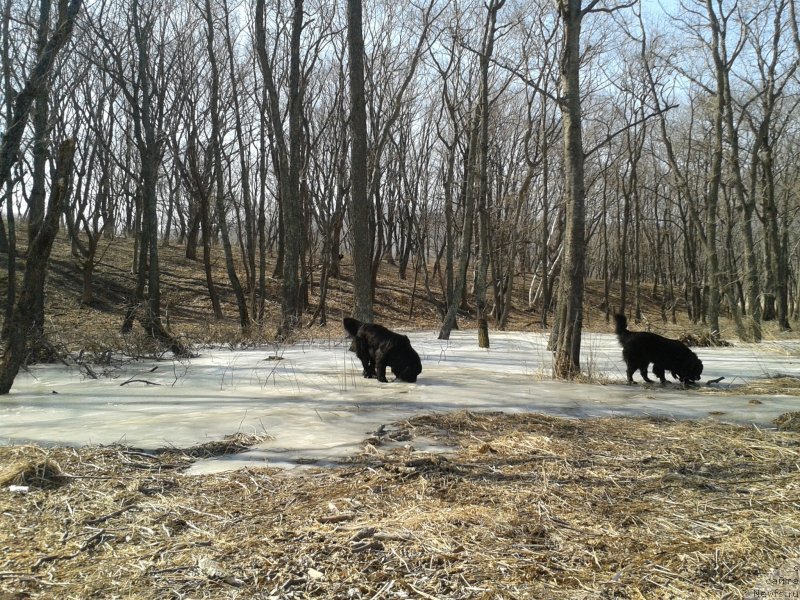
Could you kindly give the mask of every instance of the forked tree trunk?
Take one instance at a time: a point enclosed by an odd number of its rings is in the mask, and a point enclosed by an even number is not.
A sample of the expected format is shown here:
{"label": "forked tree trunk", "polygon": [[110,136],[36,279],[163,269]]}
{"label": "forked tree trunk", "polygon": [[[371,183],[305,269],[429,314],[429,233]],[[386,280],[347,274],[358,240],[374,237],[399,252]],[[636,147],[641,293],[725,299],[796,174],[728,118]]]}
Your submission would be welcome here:
{"label": "forked tree trunk", "polygon": [[257,0],[255,29],[256,35],[256,49],[268,100],[267,104],[276,156],[275,168],[279,182],[278,199],[280,211],[279,227],[282,237],[276,270],[281,266],[282,286],[282,321],[278,334],[283,337],[300,324],[301,309],[300,302],[300,280],[299,273],[303,247],[303,211],[300,194],[300,168],[302,133],[301,125],[303,94],[300,78],[300,46],[303,23],[303,0],[294,0],[293,18],[290,50],[289,100],[289,124],[288,141],[286,136],[272,62],[267,52],[265,22],[265,0]]}
{"label": "forked tree trunk", "polygon": [[46,213],[36,234],[30,243],[20,296],[13,309],[11,320],[8,324],[8,335],[4,342],[3,355],[0,361],[0,394],[7,394],[11,388],[25,357],[29,335],[34,324],[36,313],[35,298],[44,296],[44,288],[49,258],[53,242],[58,232],[59,220],[68,192],[76,144],[74,139],[66,139],[60,146],[57,162]]}
{"label": "forked tree trunk", "polygon": [[239,313],[239,320],[242,331],[247,331],[250,326],[250,317],[246,298],[236,270],[227,221],[224,199],[224,178],[222,164],[222,136],[219,111],[219,72],[214,48],[215,42],[213,18],[210,0],[206,0],[205,5],[207,32],[206,37],[209,63],[211,72],[211,95],[210,104],[211,138],[213,165],[213,180],[212,187],[215,191],[215,200],[219,230],[221,235],[227,273],[236,300]]}

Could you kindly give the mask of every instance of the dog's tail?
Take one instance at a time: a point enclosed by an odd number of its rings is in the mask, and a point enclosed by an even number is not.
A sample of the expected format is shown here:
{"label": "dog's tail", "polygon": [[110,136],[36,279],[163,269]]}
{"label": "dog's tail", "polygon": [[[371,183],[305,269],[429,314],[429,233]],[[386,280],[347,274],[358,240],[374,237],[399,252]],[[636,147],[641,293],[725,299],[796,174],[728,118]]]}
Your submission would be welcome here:
{"label": "dog's tail", "polygon": [[354,337],[358,334],[358,331],[362,324],[359,320],[347,317],[343,318],[343,324],[346,331],[349,336]]}
{"label": "dog's tail", "polygon": [[624,344],[630,337],[631,333],[627,328],[627,318],[622,314],[614,314],[615,328],[615,333],[617,337],[620,344]]}

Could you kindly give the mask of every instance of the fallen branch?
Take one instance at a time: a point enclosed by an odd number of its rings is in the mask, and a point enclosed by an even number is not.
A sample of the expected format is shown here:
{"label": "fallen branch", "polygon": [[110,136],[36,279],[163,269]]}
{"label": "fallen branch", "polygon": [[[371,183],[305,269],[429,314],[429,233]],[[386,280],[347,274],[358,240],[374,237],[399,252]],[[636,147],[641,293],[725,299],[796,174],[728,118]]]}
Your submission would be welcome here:
{"label": "fallen branch", "polygon": [[160,386],[161,384],[141,379],[130,379],[120,384],[121,387],[130,383],[144,383],[148,385]]}
{"label": "fallen branch", "polygon": [[86,522],[87,525],[95,525],[104,522],[109,519],[135,508],[134,504],[127,506],[106,515],[94,518]]}

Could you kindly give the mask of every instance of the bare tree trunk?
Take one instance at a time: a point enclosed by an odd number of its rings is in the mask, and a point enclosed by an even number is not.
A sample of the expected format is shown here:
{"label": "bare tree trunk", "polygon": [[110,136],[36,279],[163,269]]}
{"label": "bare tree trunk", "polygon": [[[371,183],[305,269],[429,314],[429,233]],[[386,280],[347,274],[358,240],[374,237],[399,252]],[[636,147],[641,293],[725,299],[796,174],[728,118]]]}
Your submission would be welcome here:
{"label": "bare tree trunk", "polygon": [[186,248],[185,255],[187,259],[193,260],[197,260],[197,252],[198,240],[200,233],[201,223],[201,219],[199,207],[196,203],[189,203],[188,216],[188,231],[186,237]]}
{"label": "bare tree trunk", "polygon": [[59,12],[58,21],[52,35],[45,45],[21,91],[17,94],[14,100],[12,117],[10,126],[3,134],[0,149],[0,189],[6,186],[11,177],[11,170],[17,159],[22,136],[26,126],[31,107],[38,95],[40,90],[45,88],[51,71],[59,51],[66,43],[71,34],[77,14],[81,6],[81,0],[59,0]]}
{"label": "bare tree trunk", "polygon": [[[8,23],[7,16],[10,20],[10,3],[6,5],[4,12],[3,63],[6,90],[7,116],[7,128],[3,133],[0,145],[0,189],[6,193],[6,201],[8,221],[9,291],[7,302],[6,319],[13,318],[13,295],[16,285],[16,242],[12,201],[12,168],[17,161],[22,138],[32,106],[36,102],[46,101],[45,93],[50,75],[58,53],[70,38],[74,24],[81,6],[81,0],[58,0],[58,19],[53,33],[46,42],[41,37],[38,42],[40,49],[37,60],[22,88],[13,98],[12,103],[9,49]],[[50,6],[49,0],[42,0],[42,22],[46,13],[49,18]],[[9,335],[8,327],[4,326],[3,335]],[[35,296],[29,299],[34,304],[39,301]]]}
{"label": "bare tree trunk", "polygon": [[[541,263],[540,280],[542,302],[541,321],[542,327],[547,327],[548,317],[552,302],[552,286],[550,285],[551,269],[550,252],[549,246],[550,242],[550,199],[549,195],[550,183],[549,169],[550,165],[550,143],[545,134],[542,138],[542,208],[542,228],[540,242]],[[547,111],[543,111],[541,130],[546,131],[545,115]]]}
{"label": "bare tree trunk", "polygon": [[490,0],[487,7],[488,13],[484,33],[483,47],[480,59],[481,76],[480,99],[480,122],[479,155],[475,164],[476,170],[474,174],[477,193],[479,236],[479,254],[475,291],[476,311],[479,347],[487,349],[490,345],[488,327],[486,293],[490,242],[488,202],[488,150],[489,92],[488,69],[494,47],[494,40],[497,14],[504,4],[505,0]]}
{"label": "bare tree trunk", "polygon": [[58,231],[60,217],[68,194],[75,150],[75,139],[67,139],[61,144],[46,213],[34,237],[30,242],[23,283],[19,299],[16,303],[8,328],[9,334],[3,342],[3,355],[0,359],[0,395],[8,393],[25,358],[26,344],[35,319],[35,297],[44,295],[44,287],[51,248]]}
{"label": "bare tree trunk", "polygon": [[566,221],[565,250],[559,285],[557,313],[553,333],[555,338],[553,372],[555,377],[570,379],[580,374],[580,354],[583,314],[585,251],[585,206],[584,153],[582,139],[580,72],[580,38],[583,13],[580,0],[560,0],[559,7],[564,36],[560,76],[561,94],[560,105],[563,119],[565,187],[566,197]]}
{"label": "bare tree trunk", "polygon": [[[4,312],[3,327],[0,333],[0,339],[6,339],[8,332],[8,326],[12,317],[17,288],[15,215],[13,209],[13,180],[9,177],[0,188],[0,193],[6,209],[7,227],[3,224],[2,247],[0,251],[7,253],[7,273],[8,279]],[[6,0],[3,10],[2,27],[2,58],[3,84],[5,119],[5,131],[10,131],[13,121],[14,98],[12,82],[10,47],[11,0]]]}
{"label": "bare tree trunk", "polygon": [[289,97],[289,138],[287,142],[282,121],[282,113],[272,65],[266,49],[266,34],[264,20],[265,0],[256,0],[256,47],[264,83],[267,89],[268,109],[277,157],[276,173],[279,181],[279,200],[281,208],[280,226],[283,233],[283,254],[279,259],[282,263],[282,319],[278,334],[283,337],[300,324],[300,280],[299,273],[303,244],[303,213],[300,194],[300,151],[302,143],[301,116],[303,96],[300,81],[300,44],[303,25],[303,0],[295,0],[294,5],[290,52]]}
{"label": "bare tree trunk", "polygon": [[244,246],[244,259],[247,276],[246,287],[250,293],[249,305],[252,316],[256,318],[256,252],[257,244],[256,219],[254,214],[253,199],[250,184],[250,166],[247,161],[246,150],[246,143],[243,129],[239,95],[239,83],[234,62],[235,50],[231,39],[230,24],[230,11],[227,0],[223,0],[226,48],[228,53],[235,127],[238,149],[238,154],[241,176],[242,202],[245,214],[244,235],[242,242]]}
{"label": "bare tree trunk", "polygon": [[215,196],[218,223],[222,240],[225,262],[229,280],[235,296],[239,313],[240,328],[246,332],[250,326],[250,320],[246,297],[236,271],[226,216],[224,197],[224,177],[222,167],[222,137],[219,112],[219,72],[214,49],[214,31],[213,18],[210,0],[205,0],[205,14],[207,29],[207,47],[209,63],[211,70],[211,97],[210,101],[211,135]]}
{"label": "bare tree trunk", "polygon": [[140,208],[141,228],[138,239],[137,283],[134,293],[134,301],[128,309],[123,322],[122,331],[130,331],[138,308],[142,308],[138,317],[143,328],[148,335],[171,350],[177,356],[187,356],[191,353],[184,344],[166,330],[161,319],[161,308],[160,267],[158,249],[158,175],[164,141],[161,129],[163,115],[162,108],[163,90],[154,89],[156,79],[152,75],[151,53],[154,15],[148,11],[154,7],[147,5],[143,14],[139,0],[134,0],[131,9],[130,21],[133,29],[134,46],[137,53],[136,75],[124,92],[128,100],[133,120],[134,136],[140,160],[140,176],[138,191],[141,202]]}
{"label": "bare tree trunk", "polygon": [[266,274],[267,252],[266,209],[266,184],[268,159],[266,130],[267,126],[265,115],[267,103],[266,86],[262,92],[262,106],[259,112],[260,127],[259,138],[259,178],[260,182],[257,225],[258,235],[258,245],[259,265],[258,284],[259,296],[257,314],[258,321],[263,322],[266,303]]}
{"label": "bare tree trunk", "polygon": [[500,298],[499,315],[497,325],[499,329],[504,330],[511,312],[512,304],[513,290],[518,252],[518,243],[523,205],[530,192],[531,184],[536,173],[536,169],[539,165],[539,159],[533,160],[534,151],[531,145],[535,123],[531,116],[531,106],[533,99],[529,100],[527,127],[523,142],[525,159],[527,168],[521,184],[516,194],[513,219],[513,224],[509,244],[509,255],[507,268],[503,283],[504,289]]}
{"label": "bare tree trunk", "polygon": [[626,184],[627,174],[626,172],[618,184],[622,187],[624,204],[618,239],[618,262],[620,294],[620,301],[617,310],[623,314],[628,314],[628,262],[629,250],[628,235],[631,219],[631,201],[628,184]]}
{"label": "bare tree trunk", "polygon": [[[80,304],[89,305],[93,303],[93,278],[94,270],[99,261],[97,253],[106,223],[100,224],[100,213],[97,207],[102,206],[109,191],[109,166],[104,145],[95,138],[88,137],[85,144],[84,154],[90,154],[89,165],[84,167],[89,180],[93,174],[95,160],[100,163],[100,174],[93,212],[88,219],[84,212],[90,203],[89,196],[91,192],[88,185],[84,186],[82,199],[80,182],[83,175],[78,177],[72,196],[75,200],[72,206],[66,206],[64,212],[67,228],[71,241],[72,256],[77,260],[82,272],[83,286]],[[90,152],[86,150],[89,145],[93,146]],[[82,237],[85,233],[86,239],[85,244]]]}
{"label": "bare tree trunk", "polygon": [[203,264],[206,284],[214,315],[217,320],[223,319],[223,313],[219,297],[213,277],[211,243],[212,233],[210,214],[210,204],[207,190],[198,190],[201,197],[199,201],[199,215],[203,253]]}
{"label": "bare tree trunk", "polygon": [[[455,140],[452,145],[448,145],[446,173],[444,185],[444,198],[445,236],[444,242],[445,256],[445,266],[444,305],[446,310],[455,297],[454,290],[455,277],[454,272],[454,264],[455,244],[454,235],[455,221],[453,207],[453,192],[455,169],[455,157],[457,150],[457,144]],[[457,125],[454,119],[452,124]]]}
{"label": "bare tree trunk", "polygon": [[[30,208],[29,219],[29,239],[34,238],[44,217],[46,192],[45,185],[49,139],[49,117],[48,86],[44,85],[39,88],[35,94],[32,121],[33,129],[31,190],[28,202]],[[47,44],[51,7],[51,0],[40,0],[40,9],[39,20],[36,33],[36,53],[41,55]],[[34,306],[32,308],[34,316],[31,334],[33,340],[41,340],[44,324],[44,296],[33,297]]]}
{"label": "bare tree trunk", "polygon": [[462,235],[460,252],[453,290],[453,296],[447,300],[448,308],[439,333],[438,339],[447,340],[456,324],[457,313],[466,289],[467,272],[472,242],[477,190],[474,185],[474,173],[477,168],[478,142],[480,134],[480,109],[476,102],[471,120],[468,157],[464,181],[468,182],[465,196]]}
{"label": "bare tree trunk", "polygon": [[350,100],[351,104],[350,119],[351,144],[350,167],[350,228],[353,246],[353,262],[354,266],[353,285],[354,302],[353,317],[364,322],[374,321],[373,305],[371,237],[369,223],[370,206],[367,191],[368,162],[367,153],[366,101],[364,83],[364,51],[362,5],[361,0],[348,0],[348,36]]}
{"label": "bare tree trunk", "polygon": [[[715,67],[716,84],[715,97],[715,111],[713,117],[713,126],[714,136],[709,185],[706,200],[706,248],[710,271],[710,294],[708,308],[708,316],[712,334],[716,337],[720,335],[719,316],[719,305],[722,286],[725,285],[725,294],[728,298],[732,315],[736,324],[737,332],[741,339],[747,339],[747,334],[731,289],[731,282],[723,279],[719,261],[716,238],[717,228],[719,195],[722,183],[722,162],[723,158],[724,126],[726,115],[733,106],[726,100],[727,78],[732,62],[727,53],[725,33],[721,27],[711,0],[706,0],[706,4],[711,34],[711,49]],[[738,169],[738,149],[733,154],[736,169]]]}
{"label": "bare tree trunk", "polygon": [[[659,127],[673,177],[682,200],[688,204],[691,219],[682,211],[681,215],[684,225],[685,258],[690,273],[687,292],[691,318],[696,321],[702,314],[708,321],[713,336],[719,336],[719,304],[720,300],[719,261],[716,244],[717,219],[719,190],[721,177],[723,105],[721,96],[716,94],[717,103],[713,126],[715,133],[714,147],[712,153],[703,216],[697,206],[692,189],[681,166],[678,161],[668,131],[666,119],[661,108],[661,100],[657,92],[655,79],[647,54],[646,38],[642,24],[642,35],[640,47],[642,61],[651,95],[659,114]],[[697,271],[695,254],[692,247],[691,230],[694,226],[702,241],[708,265],[709,295],[703,308],[699,294],[698,285],[695,279]]]}

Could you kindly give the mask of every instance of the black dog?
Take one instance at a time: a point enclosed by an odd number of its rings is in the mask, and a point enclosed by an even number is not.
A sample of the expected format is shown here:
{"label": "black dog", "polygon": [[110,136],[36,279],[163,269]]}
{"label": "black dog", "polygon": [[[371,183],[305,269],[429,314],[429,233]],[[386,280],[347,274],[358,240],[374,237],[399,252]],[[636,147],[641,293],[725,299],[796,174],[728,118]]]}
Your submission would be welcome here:
{"label": "black dog", "polygon": [[639,370],[645,382],[651,382],[647,375],[648,364],[653,363],[653,372],[660,380],[662,384],[666,384],[665,372],[670,371],[673,377],[688,385],[692,385],[700,379],[703,368],[703,364],[696,354],[681,342],[648,332],[632,332],[627,329],[627,318],[621,314],[615,314],[615,332],[623,349],[622,353],[627,366],[627,377],[629,385],[633,383],[633,373]]}
{"label": "black dog", "polygon": [[344,329],[353,339],[350,350],[356,353],[363,366],[363,377],[368,378],[377,377],[378,381],[387,382],[386,375],[386,366],[390,367],[395,377],[407,382],[414,383],[422,370],[421,362],[417,353],[413,348],[408,337],[394,332],[380,325],[363,323],[353,318],[343,318]]}

